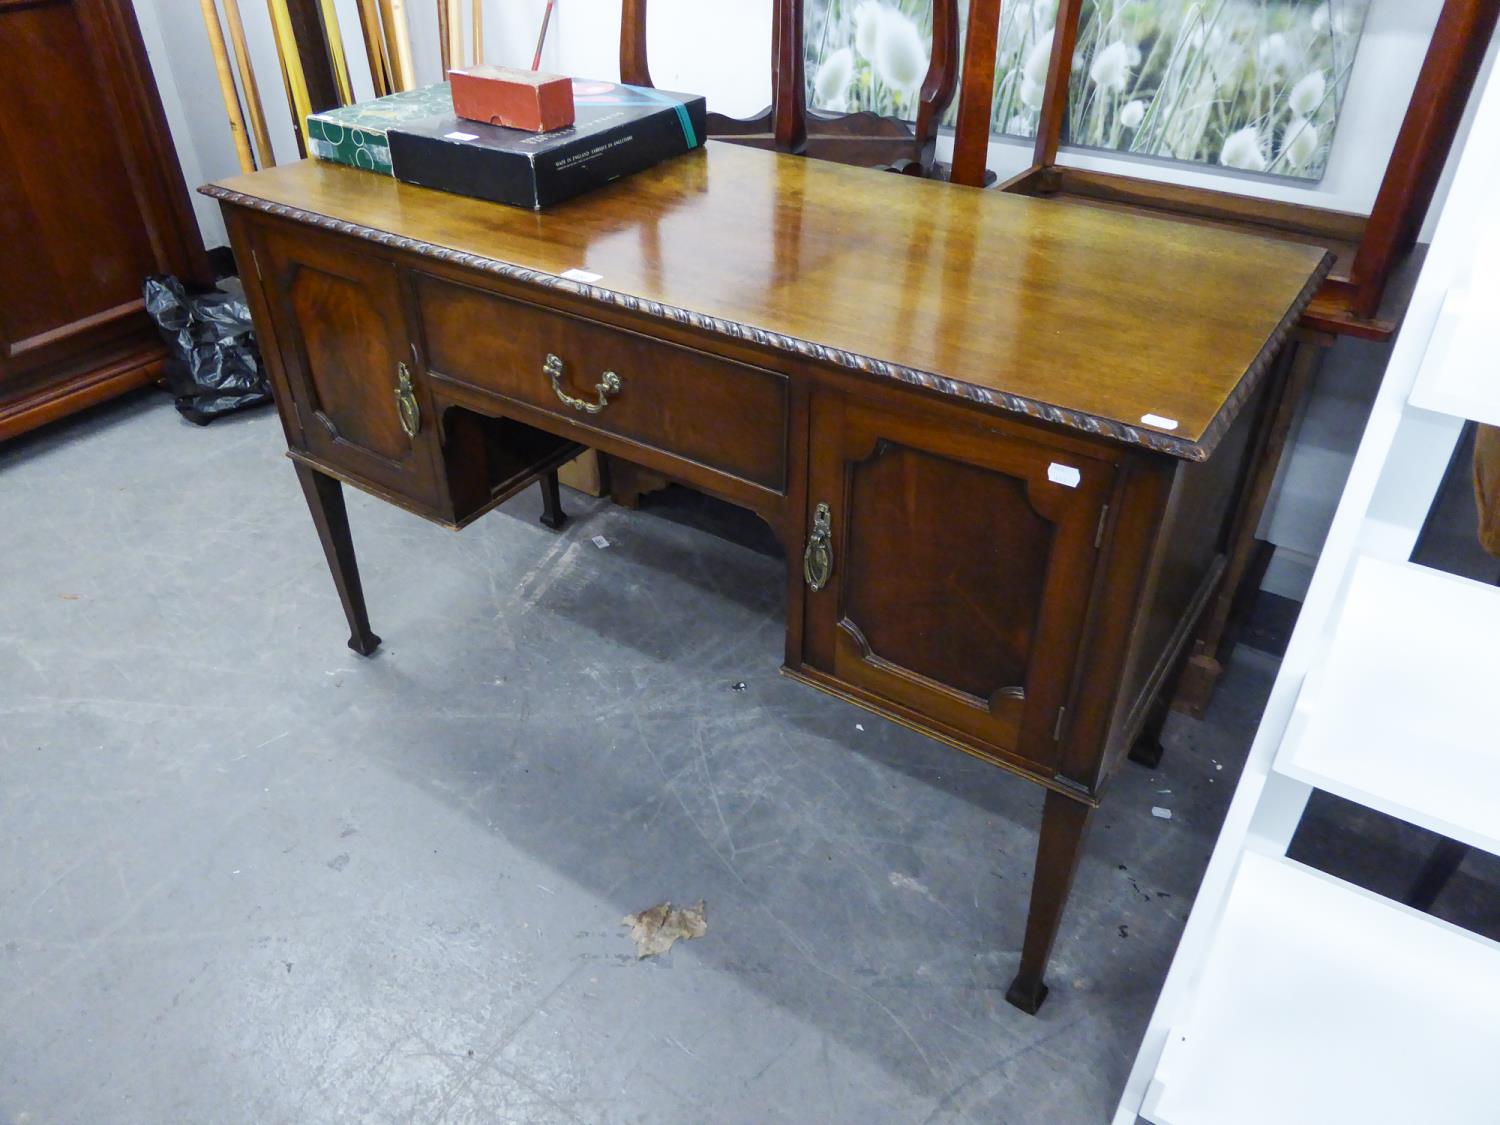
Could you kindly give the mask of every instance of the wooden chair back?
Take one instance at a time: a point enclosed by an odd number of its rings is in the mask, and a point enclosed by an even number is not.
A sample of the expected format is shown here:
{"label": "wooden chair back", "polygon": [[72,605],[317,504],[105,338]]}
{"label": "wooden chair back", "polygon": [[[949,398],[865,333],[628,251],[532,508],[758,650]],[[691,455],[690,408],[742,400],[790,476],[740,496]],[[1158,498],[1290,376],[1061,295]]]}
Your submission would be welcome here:
{"label": "wooden chair back", "polygon": [[[745,120],[710,112],[708,119],[709,137],[850,164],[888,166],[915,175],[948,176],[936,163],[938,126],[960,90],[952,180],[977,186],[985,182],[985,155],[988,143],[1001,0],[970,0],[968,43],[960,73],[958,0],[933,0],[933,40],[928,71],[920,92],[918,115],[914,127],[904,121],[867,112],[839,115],[807,110],[804,57],[804,0],[773,0],[772,103],[763,113]],[[623,0],[620,51],[621,80],[631,85],[652,86],[646,44],[647,0]]]}
{"label": "wooden chair back", "polygon": [[1352,251],[1341,254],[1315,305],[1324,321],[1317,326],[1334,332],[1347,331],[1377,317],[1388,280],[1399,260],[1413,249],[1500,16],[1500,0],[1445,0],[1371,214],[1350,233],[1348,217],[1293,204],[1275,204],[1204,189],[1161,188],[1125,176],[1075,175],[1058,163],[1083,0],[1059,0],[1049,69],[1031,167],[1004,186],[1021,194],[1070,194],[1133,202],[1151,209],[1288,230],[1352,245]]}
{"label": "wooden chair back", "polygon": [[[299,156],[306,155],[305,121],[311,113],[353,103],[354,95],[335,0],[267,0],[276,57],[292,118],[293,132]],[[211,48],[228,119],[242,172],[277,164],[237,0],[221,0],[230,40],[226,42],[215,0],[200,0],[200,9]],[[358,15],[376,97],[414,85],[411,51],[403,0],[358,0]],[[477,35],[481,0],[473,0]],[[455,6],[458,0],[442,0]]]}

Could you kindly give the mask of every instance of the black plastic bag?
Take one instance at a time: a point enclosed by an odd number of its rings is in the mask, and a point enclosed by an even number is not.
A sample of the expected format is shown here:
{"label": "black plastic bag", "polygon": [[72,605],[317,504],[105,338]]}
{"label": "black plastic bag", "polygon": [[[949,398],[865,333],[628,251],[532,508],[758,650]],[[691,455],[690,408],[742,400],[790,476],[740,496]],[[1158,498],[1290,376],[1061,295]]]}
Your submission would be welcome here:
{"label": "black plastic bag", "polygon": [[191,422],[204,426],[217,417],[271,401],[271,391],[252,328],[250,312],[244,299],[216,289],[190,294],[176,277],[167,276],[148,277],[144,286],[146,310],[164,338],[170,352],[165,366],[166,380],[179,412]]}

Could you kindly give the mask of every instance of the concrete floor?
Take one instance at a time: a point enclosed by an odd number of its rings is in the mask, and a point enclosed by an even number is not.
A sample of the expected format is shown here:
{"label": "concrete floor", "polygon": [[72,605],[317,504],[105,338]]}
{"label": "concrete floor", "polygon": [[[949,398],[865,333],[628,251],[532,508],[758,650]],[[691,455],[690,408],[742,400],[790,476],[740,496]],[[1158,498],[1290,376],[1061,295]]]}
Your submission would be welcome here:
{"label": "concrete floor", "polygon": [[[1206,723],[1173,719],[1163,769],[1125,768],[1096,820],[1049,974],[1053,996],[1035,1019],[1003,1002],[1021,938],[1041,790],[780,676],[783,565],[753,524],[672,493],[638,514],[569,494],[570,525],[559,535],[540,526],[534,491],[458,536],[355,493],[349,502],[380,654],[356,658],[273,415],[266,411],[194,429],[153,391],[0,448],[0,1121],[1098,1122],[1114,1108],[1275,671],[1274,659],[1242,648]],[[638,962],[620,917],[664,900],[707,903],[708,935]]]}

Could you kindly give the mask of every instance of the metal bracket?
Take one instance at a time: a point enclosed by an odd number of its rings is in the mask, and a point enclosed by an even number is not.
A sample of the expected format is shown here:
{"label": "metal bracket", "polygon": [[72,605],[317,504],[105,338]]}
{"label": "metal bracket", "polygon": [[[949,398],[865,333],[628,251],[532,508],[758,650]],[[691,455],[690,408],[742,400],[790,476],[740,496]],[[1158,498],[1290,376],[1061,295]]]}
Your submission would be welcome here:
{"label": "metal bracket", "polygon": [[815,507],[813,529],[806,546],[803,563],[804,577],[809,588],[815,592],[821,590],[829,580],[833,571],[833,555],[831,541],[831,513],[828,503],[820,502]]}

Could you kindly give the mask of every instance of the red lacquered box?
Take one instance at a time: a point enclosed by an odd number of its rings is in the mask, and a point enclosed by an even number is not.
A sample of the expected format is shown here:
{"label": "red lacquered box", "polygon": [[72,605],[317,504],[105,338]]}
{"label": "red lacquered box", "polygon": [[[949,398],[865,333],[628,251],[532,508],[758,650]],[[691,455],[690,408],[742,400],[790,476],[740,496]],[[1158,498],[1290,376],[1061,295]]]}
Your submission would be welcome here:
{"label": "red lacquered box", "polygon": [[461,118],[538,133],[556,130],[574,124],[575,116],[572,83],[568,77],[490,65],[478,65],[449,71],[455,115]]}

